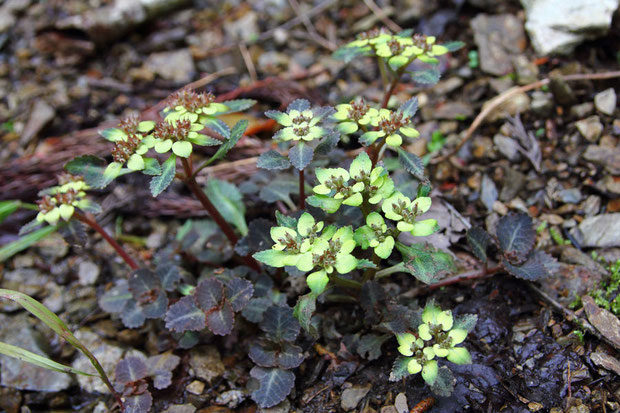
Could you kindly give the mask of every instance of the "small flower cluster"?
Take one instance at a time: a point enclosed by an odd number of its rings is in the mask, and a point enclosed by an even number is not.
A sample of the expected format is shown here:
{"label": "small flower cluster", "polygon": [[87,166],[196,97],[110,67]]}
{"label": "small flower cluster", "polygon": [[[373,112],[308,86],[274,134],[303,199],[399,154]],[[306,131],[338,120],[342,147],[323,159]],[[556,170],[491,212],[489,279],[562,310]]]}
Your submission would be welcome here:
{"label": "small flower cluster", "polygon": [[[372,163],[367,153],[363,152],[352,161],[348,172],[345,168],[317,168],[315,172],[320,184],[313,188],[319,201],[331,201],[324,205],[327,212],[336,212],[342,204],[352,206],[360,206],[365,199],[371,204],[377,204],[391,195],[394,189],[394,183],[382,166],[372,168]],[[355,182],[350,184],[351,179]]]}
{"label": "small flower cluster", "polygon": [[292,102],[287,108],[286,112],[282,112],[274,110],[268,111],[264,115],[274,120],[283,127],[273,137],[274,140],[283,142],[290,141],[312,141],[329,135],[332,130],[321,123],[325,118],[333,113],[333,109],[328,107],[311,108],[310,104],[307,100],[299,99]]}
{"label": "small flower cluster", "polygon": [[199,122],[201,116],[213,116],[227,112],[229,108],[224,104],[215,102],[215,96],[211,93],[198,93],[192,90],[183,90],[175,93],[168,98],[167,105],[164,111],[166,121],[173,124],[178,121],[188,120],[192,123]]}
{"label": "small flower cluster", "polygon": [[445,46],[436,44],[436,38],[433,36],[428,36],[417,34],[412,36],[401,34],[394,35],[385,30],[379,30],[375,29],[368,32],[362,33],[356,39],[345,46],[347,48],[357,48],[368,54],[373,54],[383,59],[393,71],[408,66],[413,60],[417,59],[425,63],[436,64],[438,61],[436,57],[447,53],[450,50]]}
{"label": "small flower cluster", "polygon": [[266,250],[254,254],[254,258],[268,265],[275,267],[293,266],[302,271],[308,272],[318,267],[318,270],[307,276],[307,282],[312,292],[318,295],[323,292],[329,281],[329,276],[335,269],[338,273],[345,274],[356,268],[358,261],[351,253],[356,246],[351,227],[343,227],[338,229],[334,226],[324,227],[324,222],[318,222],[308,213],[303,213],[297,223],[296,229],[284,226],[272,227],[270,234],[275,243],[271,250]]}
{"label": "small flower cluster", "polygon": [[454,364],[471,364],[471,356],[466,348],[456,346],[463,343],[469,332],[462,328],[454,328],[454,318],[450,310],[443,311],[432,302],[424,308],[422,315],[422,323],[418,327],[417,335],[410,333],[398,334],[397,338],[399,345],[398,350],[406,359],[408,374],[416,374],[421,372],[424,380],[431,385],[435,382],[438,372],[438,364],[436,358],[446,358]]}
{"label": "small flower cluster", "polygon": [[[418,216],[425,213],[431,208],[431,197],[422,197],[412,200],[394,189],[394,183],[382,166],[372,168],[372,164],[367,154],[363,152],[355,158],[348,171],[342,168],[317,168],[316,175],[320,184],[313,188],[315,195],[308,201],[330,213],[336,212],[342,204],[352,206],[360,206],[365,202],[371,205],[381,204],[381,209],[384,214],[385,218],[395,221],[397,230],[401,232],[408,232],[415,236],[426,236],[431,234],[436,230],[437,222],[434,218],[416,221]],[[358,242],[363,248],[373,247],[378,255],[383,258],[388,257],[394,245],[394,239],[392,235],[397,235],[393,230],[389,229],[380,214],[369,214],[366,218],[366,225],[357,230]]]}
{"label": "small flower cluster", "polygon": [[41,192],[41,198],[37,203],[39,207],[39,212],[36,217],[36,222],[41,223],[46,222],[52,225],[56,225],[61,218],[65,221],[69,221],[73,215],[76,207],[84,210],[88,209],[92,205],[91,201],[85,198],[86,192],[89,188],[87,184],[80,178],[65,174],[58,179],[62,185],[51,187]]}

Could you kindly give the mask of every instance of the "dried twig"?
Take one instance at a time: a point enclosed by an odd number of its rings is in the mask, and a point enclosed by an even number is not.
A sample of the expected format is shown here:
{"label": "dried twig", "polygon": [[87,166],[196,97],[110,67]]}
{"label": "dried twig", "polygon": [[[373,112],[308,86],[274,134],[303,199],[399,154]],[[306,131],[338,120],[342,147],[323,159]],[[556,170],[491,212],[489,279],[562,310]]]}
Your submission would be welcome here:
{"label": "dried twig", "polygon": [[239,46],[240,53],[242,57],[247,69],[251,79],[253,83],[257,82],[258,78],[256,70],[250,54],[245,43],[240,43]]}
{"label": "dried twig", "polygon": [[[443,161],[449,158],[458,152],[473,135],[476,130],[482,123],[487,116],[507,100],[516,95],[521,93],[540,88],[550,83],[551,78],[544,79],[527,85],[511,88],[492,99],[487,106],[476,117],[470,126],[465,132],[461,142],[451,151],[448,154],[432,159],[431,163],[435,164]],[[593,80],[600,80],[620,77],[620,71],[613,71],[609,72],[586,74],[578,74],[563,76],[559,79],[566,81]]]}
{"label": "dried twig", "polygon": [[299,3],[295,0],[289,0],[289,3],[294,11],[301,20],[301,21],[310,35],[311,39],[323,47],[329,49],[327,50],[333,51],[337,49],[337,46],[331,42],[320,35],[312,23],[307,13],[303,13],[300,8]]}
{"label": "dried twig", "polygon": [[377,17],[379,19],[391,30],[394,32],[400,32],[404,29],[387,17],[386,13],[372,0],[364,0],[364,2],[367,6]]}

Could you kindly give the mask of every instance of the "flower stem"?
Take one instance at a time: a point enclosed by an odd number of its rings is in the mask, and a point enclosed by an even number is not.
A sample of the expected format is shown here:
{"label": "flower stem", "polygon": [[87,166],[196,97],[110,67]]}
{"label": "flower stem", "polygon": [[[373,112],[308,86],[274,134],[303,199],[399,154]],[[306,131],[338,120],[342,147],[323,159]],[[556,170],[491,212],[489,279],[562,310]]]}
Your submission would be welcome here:
{"label": "flower stem", "polygon": [[[377,272],[377,268],[369,268],[364,271],[362,283],[364,283],[371,280],[376,276]],[[377,267],[381,261],[381,259],[377,254],[373,252],[372,259],[372,261]]]}
{"label": "flower stem", "polygon": [[[225,220],[209,199],[203,190],[201,189],[192,173],[192,169],[187,159],[181,158],[186,177],[184,181],[185,183],[207,211],[211,217],[220,228],[233,246],[233,247],[238,243],[238,238],[230,224]],[[261,267],[259,263],[250,256],[244,256],[243,259],[248,266],[258,272],[261,272]]]}
{"label": "flower stem", "polygon": [[137,270],[139,267],[133,259],[129,255],[120,244],[105,231],[96,221],[89,218],[83,214],[75,210],[74,215],[77,219],[90,227],[100,234],[108,243],[109,245],[113,247],[118,254],[127,264],[132,270]]}
{"label": "flower stem", "polygon": [[383,91],[385,92],[388,86],[388,81],[386,69],[385,65],[385,61],[381,57],[377,57],[378,61],[378,65],[382,81],[383,87]]}
{"label": "flower stem", "polygon": [[404,263],[402,262],[400,263],[395,265],[384,269],[379,271],[375,274],[375,278],[377,279],[385,277],[398,272],[403,272],[404,270]]}
{"label": "flower stem", "polygon": [[304,175],[304,171],[303,169],[299,171],[299,192],[300,196],[299,205],[300,210],[305,210],[305,184]]}

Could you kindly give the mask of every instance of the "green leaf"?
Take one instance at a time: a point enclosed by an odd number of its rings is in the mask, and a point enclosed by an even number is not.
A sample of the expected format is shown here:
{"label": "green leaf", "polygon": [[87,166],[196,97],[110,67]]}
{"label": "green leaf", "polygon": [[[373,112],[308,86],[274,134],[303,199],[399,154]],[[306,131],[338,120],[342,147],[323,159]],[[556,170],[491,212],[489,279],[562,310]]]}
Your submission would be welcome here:
{"label": "green leaf", "polygon": [[329,213],[334,213],[338,210],[342,203],[342,199],[335,199],[325,195],[314,195],[306,198],[306,203],[312,206],[320,208]]}
{"label": "green leaf", "polygon": [[441,45],[447,48],[449,52],[453,52],[458,50],[464,47],[465,46],[465,42],[459,41],[453,41],[446,43],[445,43]]}
{"label": "green leaf", "polygon": [[289,168],[291,165],[288,159],[284,156],[274,150],[270,150],[260,155],[257,161],[257,167],[270,170],[280,170]]}
{"label": "green leaf", "polygon": [[74,175],[80,175],[88,185],[94,188],[104,188],[112,180],[108,180],[104,177],[105,161],[101,158],[91,155],[85,155],[73,159],[64,165],[64,169],[68,172]]}
{"label": "green leaf", "polygon": [[288,155],[291,162],[295,168],[299,170],[303,170],[313,159],[314,151],[311,146],[300,140],[296,145],[291,148]]}
{"label": "green leaf", "polygon": [[0,289],[0,297],[9,299],[17,303],[40,320],[70,344],[84,354],[89,360],[101,378],[113,394],[114,390],[104,370],[96,358],[71,332],[66,324],[55,314],[48,309],[43,305],[29,296],[20,292],[4,289]]}
{"label": "green leaf", "polygon": [[1,223],[9,216],[17,210],[22,204],[22,202],[18,200],[8,200],[6,201],[0,201],[0,223]]}
{"label": "green leaf", "polygon": [[153,158],[143,158],[144,160],[144,168],[141,172],[147,175],[151,175],[155,176],[157,175],[161,175],[162,171],[161,167],[157,159]]}
{"label": "green leaf", "polygon": [[487,255],[487,250],[492,241],[490,236],[485,230],[480,227],[472,227],[466,234],[467,241],[476,257],[483,262],[486,263],[488,258]]}
{"label": "green leaf", "polygon": [[299,297],[294,309],[293,315],[298,321],[303,329],[315,338],[319,338],[319,333],[315,326],[311,323],[312,316],[316,309],[316,294],[310,293]]}
{"label": "green leaf", "polygon": [[264,264],[274,267],[279,268],[283,267],[287,265],[287,260],[290,256],[290,254],[279,250],[270,249],[268,250],[260,251],[254,254],[253,258]]}
{"label": "green leaf", "polygon": [[345,46],[336,50],[332,55],[335,59],[343,60],[346,63],[348,63],[357,57],[362,56],[366,56],[370,54],[371,48],[369,47],[357,47]]}
{"label": "green leaf", "polygon": [[440,80],[440,72],[434,68],[424,69],[425,70],[414,71],[410,72],[413,81],[416,83],[429,86],[434,85]]}
{"label": "green leaf", "polygon": [[248,229],[245,217],[245,207],[242,194],[234,184],[225,181],[214,179],[210,179],[207,183],[204,191],[209,199],[220,213],[225,220],[235,226],[243,236],[247,235]]}
{"label": "green leaf", "polygon": [[399,107],[398,112],[403,114],[403,116],[408,117],[413,117],[417,111],[418,109],[418,101],[416,97],[412,98],[411,98],[405,102]]}
{"label": "green leaf", "polygon": [[255,378],[259,383],[260,387],[252,392],[252,399],[262,408],[267,408],[275,406],[285,399],[291,391],[294,385],[295,379],[295,374],[291,371],[275,368],[265,368],[254,366],[250,372],[251,377]]}
{"label": "green leaf", "polygon": [[238,141],[243,135],[248,125],[248,121],[244,119],[245,120],[241,120],[234,125],[230,134],[230,138],[225,141],[218,149],[216,153],[205,163],[205,166],[210,164],[213,162],[222,158],[235,146]]}
{"label": "green leaf", "polygon": [[478,320],[478,316],[474,314],[465,314],[463,315],[456,316],[454,322],[453,329],[461,329],[468,332],[472,332]]}
{"label": "green leaf", "polygon": [[97,377],[97,376],[59,363],[42,356],[19,347],[14,346],[6,343],[0,342],[0,353],[40,367],[46,368],[46,369],[63,373],[72,373],[86,376]]}
{"label": "green leaf", "polygon": [[278,226],[282,226],[294,229],[297,227],[297,219],[293,217],[282,214],[280,211],[276,210],[275,215]]}
{"label": "green leaf", "polygon": [[398,154],[398,158],[401,166],[415,177],[422,181],[426,181],[428,180],[424,173],[424,168],[422,160],[416,155],[408,152],[402,148],[397,148]]}
{"label": "green leaf", "polygon": [[231,137],[231,131],[229,127],[225,122],[218,118],[212,117],[206,117],[203,123],[205,127],[211,130],[227,140]]}
{"label": "green leaf", "polygon": [[0,262],[4,261],[18,253],[26,249],[57,230],[59,226],[46,226],[22,236],[18,239],[0,247]]}
{"label": "green leaf", "polygon": [[169,158],[162,164],[161,174],[156,176],[151,179],[150,185],[150,189],[153,197],[156,197],[160,194],[170,185],[174,178],[176,173],[176,155],[171,154]]}
{"label": "green leaf", "polygon": [[520,262],[524,258],[534,246],[536,231],[533,229],[532,220],[526,213],[518,213],[516,214],[510,214],[503,217],[499,220],[497,227],[497,234],[499,245],[503,252],[516,256],[515,259]]}
{"label": "green leaf", "polygon": [[221,103],[228,107],[228,110],[224,112],[219,112],[219,114],[224,114],[228,113],[239,112],[249,109],[257,103],[256,100],[248,99],[238,99],[234,100],[230,100],[222,102]]}
{"label": "green leaf", "polygon": [[397,241],[396,246],[403,256],[405,270],[421,281],[427,284],[433,284],[456,270],[452,256],[435,248],[428,244],[414,244],[409,247]]}

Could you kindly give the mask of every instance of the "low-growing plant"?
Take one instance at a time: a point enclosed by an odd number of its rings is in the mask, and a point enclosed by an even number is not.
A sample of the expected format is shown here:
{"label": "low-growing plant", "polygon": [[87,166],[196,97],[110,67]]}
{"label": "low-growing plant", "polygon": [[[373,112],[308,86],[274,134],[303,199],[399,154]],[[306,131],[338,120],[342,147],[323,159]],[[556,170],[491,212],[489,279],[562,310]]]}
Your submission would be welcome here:
{"label": "low-growing plant", "polygon": [[[295,384],[295,370],[304,360],[304,350],[298,342],[301,331],[318,340],[321,332],[321,303],[335,301],[358,302],[365,314],[361,331],[343,338],[349,349],[367,360],[381,357],[381,346],[388,342],[399,352],[390,377],[394,381],[419,373],[436,394],[450,395],[454,379],[444,360],[457,364],[471,363],[471,356],[462,344],[475,325],[476,315],[455,315],[429,301],[423,309],[414,301],[388,295],[379,280],[395,273],[406,273],[427,284],[438,282],[457,269],[451,255],[419,240],[438,231],[438,221],[425,215],[431,207],[430,187],[422,159],[407,150],[407,142],[420,136],[413,120],[419,105],[414,97],[397,106],[394,94],[403,78],[425,86],[439,81],[438,57],[461,48],[463,43],[437,44],[435,38],[406,31],[395,35],[385,30],[371,30],[338,50],[334,56],[349,61],[360,56],[376,59],[384,90],[383,100],[377,103],[358,98],[334,106],[314,106],[304,98],[292,101],[283,111],[269,110],[264,114],[280,125],[273,137],[273,148],[257,158],[258,172],[241,186],[211,178],[203,188],[195,178],[202,169],[224,158],[240,139],[249,124],[244,119],[229,127],[219,116],[252,108],[253,100],[219,101],[213,94],[184,90],[171,96],[159,122],[128,118],[100,134],[111,143],[110,162],[88,154],[68,162],[58,185],[41,192],[36,220],[24,227],[24,233],[46,224],[63,230],[64,237],[74,242],[84,234],[83,223],[96,231],[108,242],[131,269],[125,277],[120,277],[99,297],[99,305],[105,312],[117,314],[128,329],[142,327],[148,319],[162,319],[166,329],[178,340],[178,348],[191,348],[207,334],[229,335],[236,323],[255,323],[263,333],[249,345],[248,356],[256,365],[251,371],[251,396],[262,409],[275,406],[287,397]],[[88,190],[101,189],[130,172],[149,176],[151,194],[158,197],[177,178],[195,195],[211,219],[186,222],[177,233],[175,242],[143,265],[137,261],[93,219],[101,209],[89,196]],[[486,265],[488,246],[498,244],[504,269],[521,278],[536,279],[548,274],[553,262],[546,254],[533,249],[535,232],[527,215],[510,215],[499,220],[496,239],[477,227],[466,234],[473,251]],[[131,355],[120,361],[116,369],[116,389],[124,398],[127,411],[146,412],[152,407],[150,388],[166,388],[179,357],[167,353],[147,358]],[[264,202],[279,206],[274,216],[263,216],[246,223],[244,194],[255,194]],[[309,292],[298,297],[294,308],[288,305],[287,295],[281,290],[283,278],[304,276]],[[189,265],[175,258],[181,252],[195,261],[228,268],[214,270],[206,265],[196,277],[188,271]],[[218,147],[214,153],[196,167],[196,147]],[[347,155],[337,148],[341,139],[359,143],[360,148]],[[434,134],[428,150],[438,152],[444,143],[442,134]],[[395,180],[394,165],[399,165],[409,177]],[[232,259],[242,262],[243,266],[228,265]]]}

